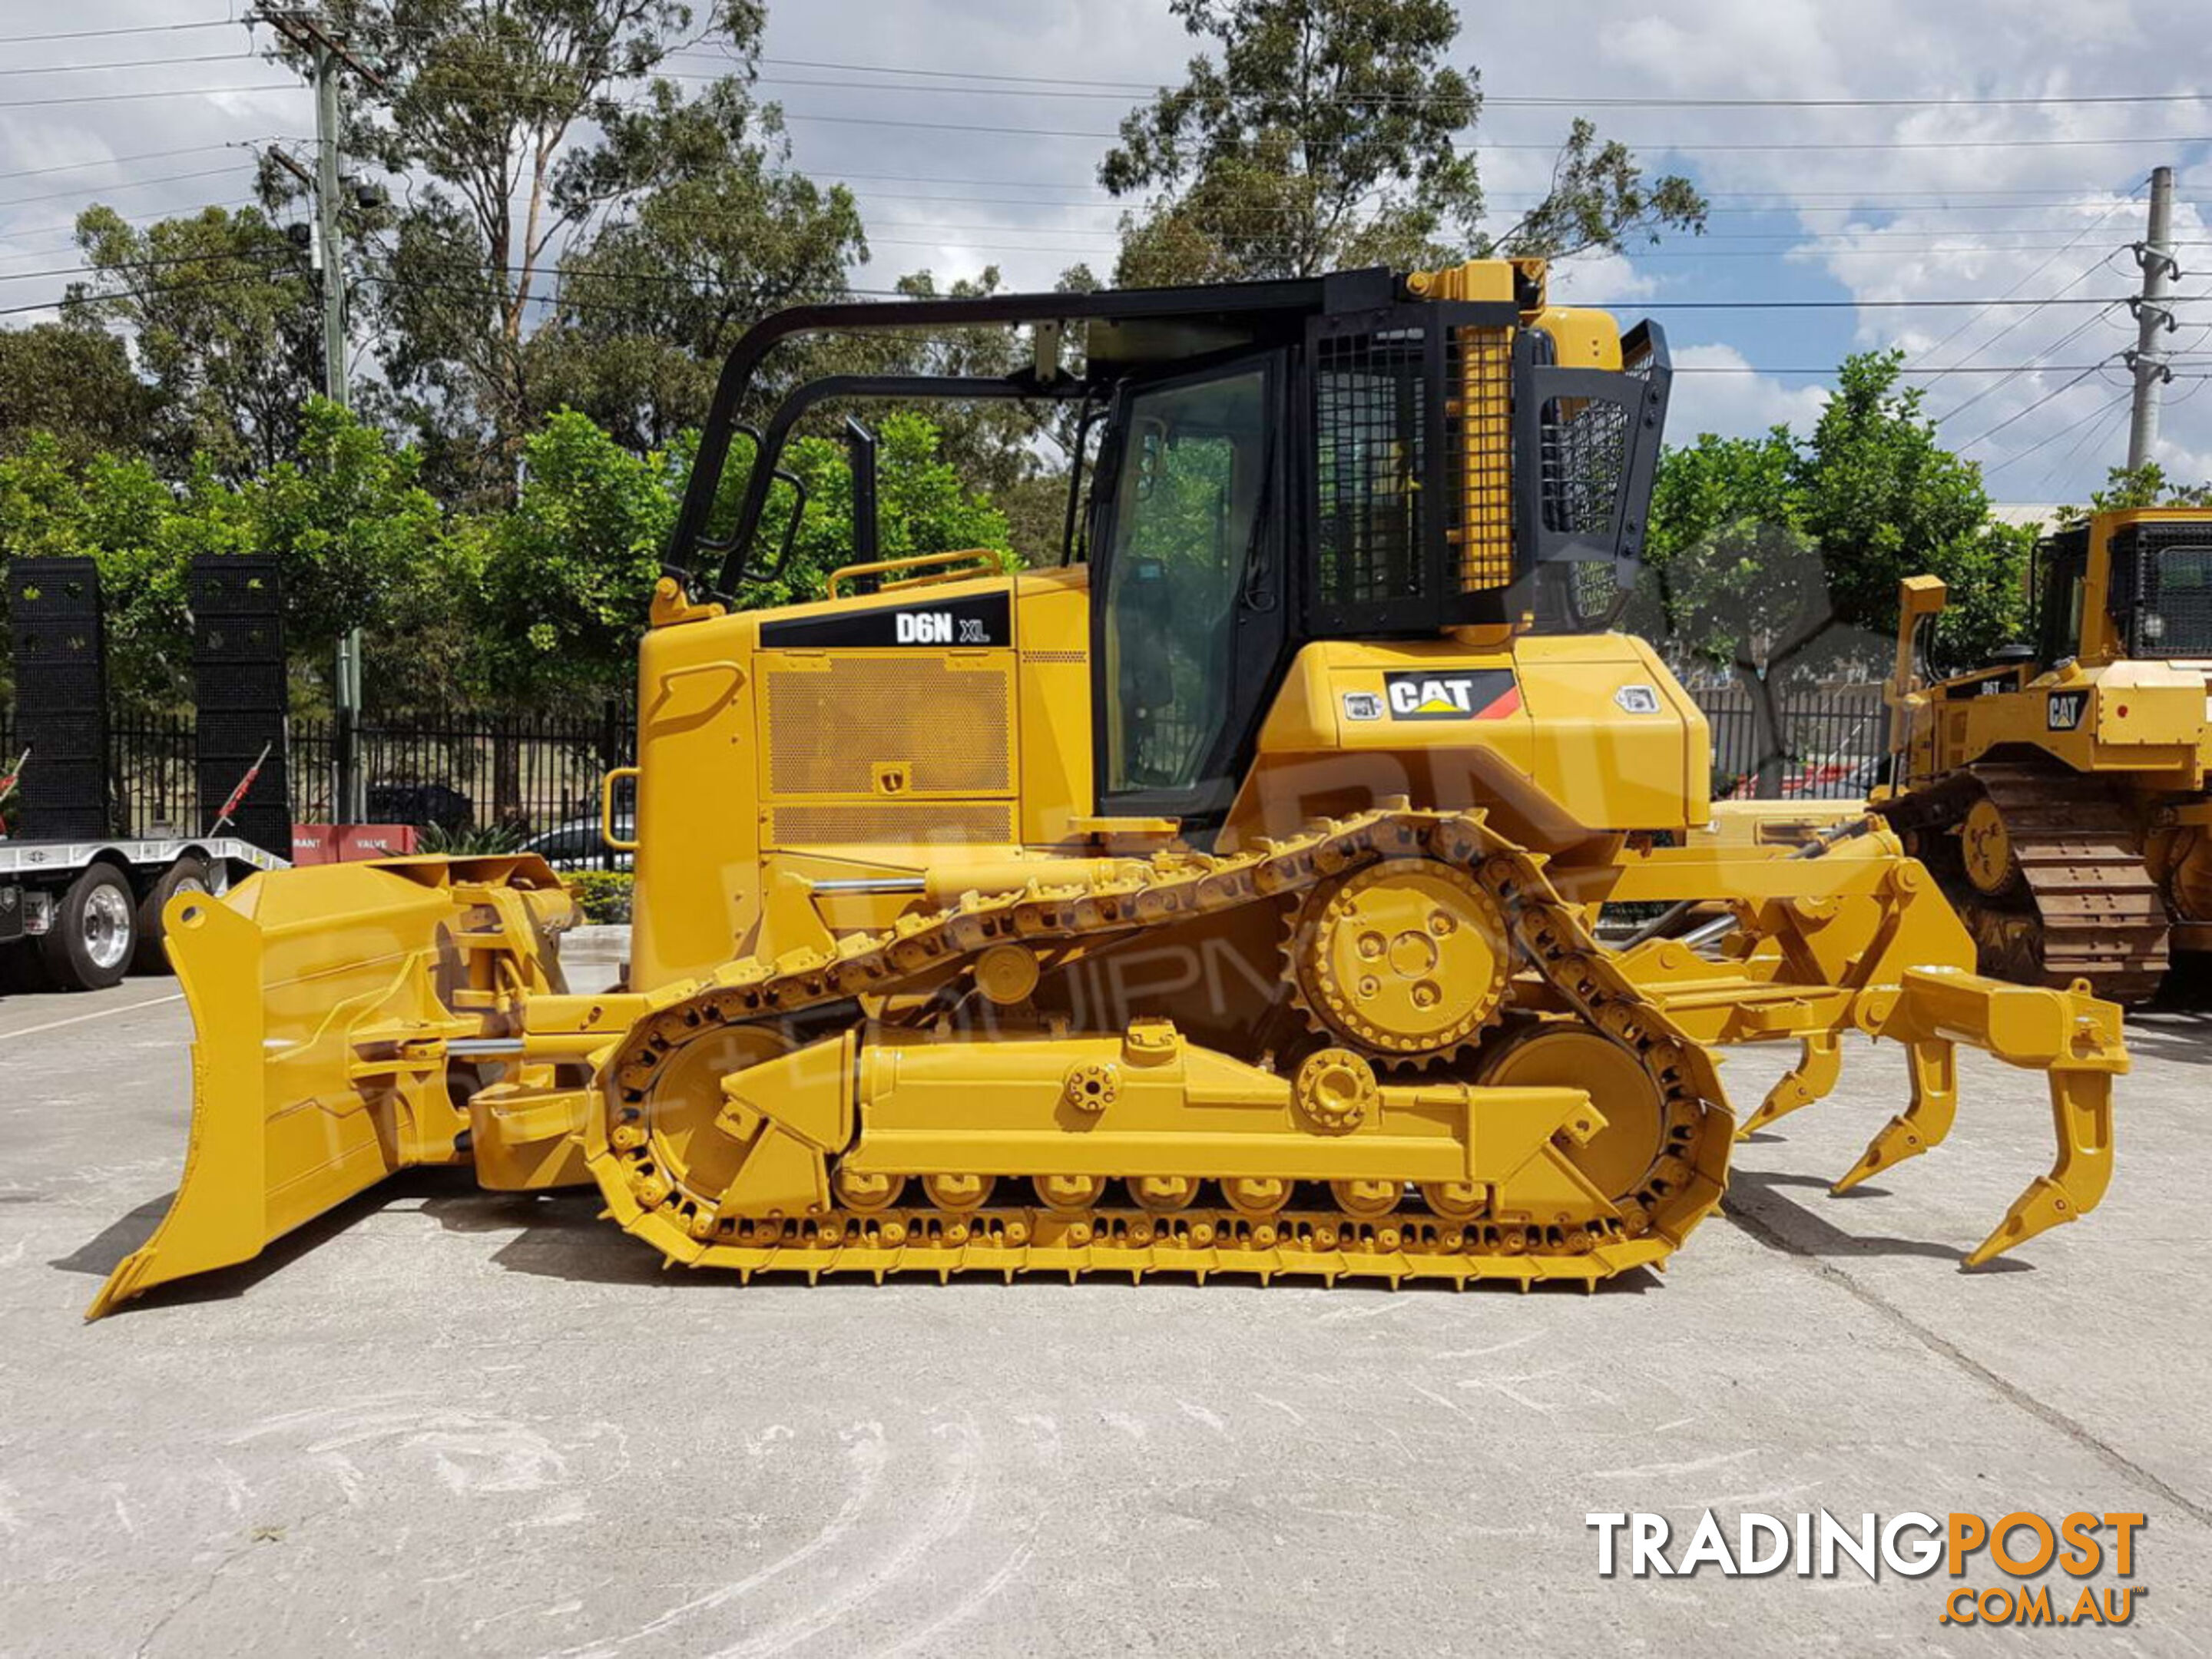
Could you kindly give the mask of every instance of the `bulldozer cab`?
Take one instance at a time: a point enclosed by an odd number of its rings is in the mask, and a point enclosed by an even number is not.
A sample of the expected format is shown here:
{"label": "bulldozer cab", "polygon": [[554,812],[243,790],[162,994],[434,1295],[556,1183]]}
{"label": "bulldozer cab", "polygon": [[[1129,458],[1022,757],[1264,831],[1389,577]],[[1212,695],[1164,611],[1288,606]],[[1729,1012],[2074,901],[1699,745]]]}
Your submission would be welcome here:
{"label": "bulldozer cab", "polygon": [[[1606,314],[1548,304],[1540,263],[1490,261],[1402,279],[1382,270],[1235,286],[829,306],[782,313],[751,331],[726,363],[674,537],[670,562],[696,598],[730,599],[746,582],[782,575],[801,503],[781,459],[785,441],[809,413],[837,399],[1072,403],[1100,433],[1096,467],[1075,466],[1060,560],[1089,564],[1095,798],[1102,814],[1175,818],[1200,831],[1228,811],[1267,711],[1299,647],[1313,641],[1429,638],[1455,628],[1585,629],[1609,625],[1638,568],[1671,374],[1662,333],[1646,323],[1623,338]],[[738,421],[768,353],[784,340],[826,331],[1030,329],[1034,360],[1007,376],[832,376],[798,386],[757,432]],[[741,480],[724,475],[735,435],[753,438],[756,459]],[[1080,367],[1059,362],[1062,337],[1082,343]],[[872,526],[861,526],[857,550],[872,551]]]}
{"label": "bulldozer cab", "polygon": [[2212,661],[2212,510],[2164,508],[2100,514],[2040,543],[2033,568],[2037,658],[2046,670],[2071,657],[2092,664],[2119,660]]}

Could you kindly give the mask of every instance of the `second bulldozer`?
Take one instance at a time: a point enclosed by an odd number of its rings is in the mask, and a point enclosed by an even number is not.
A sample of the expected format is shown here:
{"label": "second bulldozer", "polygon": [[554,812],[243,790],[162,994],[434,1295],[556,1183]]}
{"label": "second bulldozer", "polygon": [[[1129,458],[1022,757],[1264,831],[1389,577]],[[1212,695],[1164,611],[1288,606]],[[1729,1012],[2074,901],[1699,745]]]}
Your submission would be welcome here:
{"label": "second bulldozer", "polygon": [[[1769,1122],[1827,1090],[1851,1030],[1905,1044],[1912,1094],[1841,1186],[1942,1140],[1957,1108],[1954,1044],[1972,1043],[2046,1078],[2059,1155],[1969,1259],[1977,1262],[2096,1206],[2111,1172],[2111,1084],[2126,1068],[2117,1009],[2076,989],[2011,988],[1972,974],[1973,944],[1925,871],[1877,819],[1849,821],[1808,845],[1770,841],[1755,818],[1716,829],[1706,723],[1649,646],[1607,629],[1638,563],[1670,380],[1661,332],[1548,302],[1540,264],[1498,261],[1399,278],[1382,270],[1239,286],[812,307],[763,322],[726,364],[640,656],[639,765],[608,785],[635,784],[635,932],[623,987],[571,994],[556,960],[570,900],[536,859],[410,860],[280,872],[172,908],[170,945],[198,1024],[196,1110],[183,1184],[161,1227],[101,1291],[95,1314],[163,1281],[250,1259],[270,1239],[403,1167],[468,1164],[489,1188],[597,1188],[608,1217],[672,1264],[753,1273],[1191,1273],[1585,1285],[1664,1261],[1722,1199],[1738,1125],[1718,1079],[1719,1045],[1794,1041],[1799,1062],[1748,1121]],[[877,556],[872,445],[854,425],[855,558],[816,602],[743,611],[727,596],[782,569],[801,504],[779,458],[809,413],[851,399],[1017,399],[1063,416],[1079,466],[1060,564],[1012,571],[988,553]],[[729,466],[755,374],[779,343],[831,331],[990,328],[1021,340],[1026,364],[1009,376],[839,376],[799,385]],[[1631,945],[1600,933],[1607,905],[1661,913]]]}
{"label": "second bulldozer", "polygon": [[2212,509],[2169,507],[2099,513],[2040,544],[2032,571],[2036,637],[1973,672],[1933,681],[1918,672],[1918,639],[1947,599],[1941,580],[1918,576],[1902,583],[1897,667],[1892,682],[1893,777],[1877,805],[1936,874],[1975,935],[1984,971],[2027,984],[2089,983],[2100,996],[2130,1004],[2157,992],[2177,953],[2212,951],[2212,721],[2208,721],[2208,673],[2212,673]]}

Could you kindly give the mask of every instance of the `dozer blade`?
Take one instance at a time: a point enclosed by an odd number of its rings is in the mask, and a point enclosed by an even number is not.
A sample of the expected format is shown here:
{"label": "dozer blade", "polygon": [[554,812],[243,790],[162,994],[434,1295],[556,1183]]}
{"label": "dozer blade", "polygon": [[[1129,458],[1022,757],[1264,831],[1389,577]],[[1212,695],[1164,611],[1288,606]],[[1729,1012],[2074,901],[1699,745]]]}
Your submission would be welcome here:
{"label": "dozer blade", "polygon": [[1955,969],[1920,969],[1905,973],[1901,994],[1877,1033],[1907,1044],[1911,1080],[1911,1103],[1874,1136],[1858,1163],[1832,1188],[1838,1194],[1943,1142],[1958,1111],[1954,1045],[1961,1042],[1986,1050],[2002,1061],[2047,1075],[2057,1144],[2054,1168],[2029,1184],[1988,1237],[1964,1259],[1967,1267],[1978,1267],[2026,1240],[2095,1209],[2109,1186],[2112,1166],[2112,1081],[2128,1070],[2118,1006],[2093,996],[2085,980],[2063,991],[2014,986]]}
{"label": "dozer blade", "polygon": [[180,894],[165,911],[169,951],[196,1026],[192,1114],[183,1178],[155,1233],[116,1267],[86,1313],[95,1319],[154,1285],[252,1259],[269,1243],[403,1168],[467,1161],[465,1102],[453,1098],[459,1083],[474,1084],[472,1067],[449,1083],[446,1043],[457,1037],[501,1036],[520,1025],[521,1004],[531,994],[560,989],[551,936],[573,919],[570,899],[541,859],[524,856],[473,860],[408,859],[273,872],[249,880],[224,898]]}

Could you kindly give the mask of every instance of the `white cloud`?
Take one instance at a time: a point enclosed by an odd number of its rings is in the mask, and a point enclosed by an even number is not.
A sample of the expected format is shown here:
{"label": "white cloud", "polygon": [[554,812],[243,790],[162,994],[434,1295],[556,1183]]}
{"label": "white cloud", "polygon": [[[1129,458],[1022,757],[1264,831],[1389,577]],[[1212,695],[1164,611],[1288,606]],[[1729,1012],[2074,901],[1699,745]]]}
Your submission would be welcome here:
{"label": "white cloud", "polygon": [[1656,277],[1637,270],[1630,255],[1601,251],[1554,264],[1550,273],[1549,296],[1555,301],[1568,303],[1584,303],[1592,299],[1617,301],[1648,298],[1657,292],[1661,284]]}
{"label": "white cloud", "polygon": [[1725,436],[1753,436],[1781,423],[1804,434],[1816,422],[1826,401],[1826,392],[1817,385],[1793,384],[1753,372],[1745,356],[1734,347],[1719,342],[1674,346],[1672,354],[1677,371],[1666,425],[1672,442],[1685,443],[1706,432]]}

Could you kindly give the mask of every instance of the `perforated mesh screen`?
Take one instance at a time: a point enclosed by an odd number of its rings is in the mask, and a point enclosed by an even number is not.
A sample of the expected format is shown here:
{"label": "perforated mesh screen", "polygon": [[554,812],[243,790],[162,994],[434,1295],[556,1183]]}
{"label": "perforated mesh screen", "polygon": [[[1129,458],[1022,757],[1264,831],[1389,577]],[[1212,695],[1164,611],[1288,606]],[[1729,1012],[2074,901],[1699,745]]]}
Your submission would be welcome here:
{"label": "perforated mesh screen", "polygon": [[1448,412],[1456,510],[1449,536],[1455,548],[1458,586],[1462,593],[1503,587],[1513,580],[1513,505],[1511,487],[1512,331],[1507,328],[1468,327],[1452,331],[1448,344],[1448,372],[1456,393]]}
{"label": "perforated mesh screen", "polygon": [[2185,658],[2212,657],[2212,525],[2137,527],[2140,603],[2136,619],[2134,652],[2147,657]]}
{"label": "perforated mesh screen", "polygon": [[1408,329],[1319,339],[1316,361],[1320,597],[1328,605],[1358,604],[1424,597],[1420,483],[1424,476],[1422,335]]}
{"label": "perforated mesh screen", "polygon": [[1605,398],[1548,398],[1543,405],[1540,447],[1541,507],[1546,529],[1571,534],[1605,535],[1610,531],[1626,465],[1629,412],[1626,404]]}
{"label": "perforated mesh screen", "polygon": [[792,848],[821,844],[884,843],[920,844],[1010,843],[1014,840],[1012,802],[884,801],[807,803],[777,806],[770,814],[769,838],[772,847]]}
{"label": "perforated mesh screen", "polygon": [[908,769],[908,792],[958,795],[1006,792],[1012,787],[1012,667],[993,663],[954,667],[942,659],[832,657],[821,667],[773,669],[767,675],[769,792],[773,796],[867,794],[876,789],[875,768],[895,763]]}

